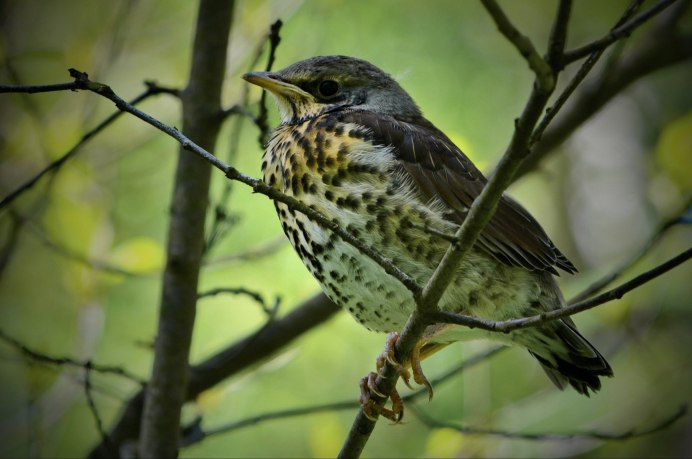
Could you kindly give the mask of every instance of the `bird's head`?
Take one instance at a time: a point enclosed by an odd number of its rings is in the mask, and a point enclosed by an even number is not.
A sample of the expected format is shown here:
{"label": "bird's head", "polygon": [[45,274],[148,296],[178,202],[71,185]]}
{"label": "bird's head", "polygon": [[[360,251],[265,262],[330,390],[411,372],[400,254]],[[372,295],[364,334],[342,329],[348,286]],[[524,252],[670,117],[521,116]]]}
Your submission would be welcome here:
{"label": "bird's head", "polygon": [[244,79],[269,91],[275,98],[284,124],[298,123],[315,117],[326,112],[343,109],[365,110],[393,116],[402,119],[411,119],[420,116],[420,110],[412,99],[391,76],[364,60],[345,56],[320,56],[297,62],[277,72],[253,72],[243,75]]}

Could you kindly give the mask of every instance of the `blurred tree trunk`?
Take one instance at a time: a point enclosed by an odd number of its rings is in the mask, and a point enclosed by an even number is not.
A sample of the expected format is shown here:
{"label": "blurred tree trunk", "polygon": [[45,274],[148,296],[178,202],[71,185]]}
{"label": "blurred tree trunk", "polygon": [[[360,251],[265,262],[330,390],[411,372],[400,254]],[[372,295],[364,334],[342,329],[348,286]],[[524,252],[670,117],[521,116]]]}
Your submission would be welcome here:
{"label": "blurred tree trunk", "polygon": [[[204,243],[204,225],[207,209],[211,167],[207,162],[180,148],[171,206],[171,215],[168,232],[167,263],[165,268],[152,375],[146,391],[140,438],[140,457],[177,457],[178,451],[181,408],[185,400],[187,389],[189,351],[194,323],[198,288],[198,278]],[[233,0],[200,0],[189,80],[181,96],[183,109],[183,133],[203,148],[213,151],[221,124],[221,91],[225,70],[228,41],[234,3]]]}

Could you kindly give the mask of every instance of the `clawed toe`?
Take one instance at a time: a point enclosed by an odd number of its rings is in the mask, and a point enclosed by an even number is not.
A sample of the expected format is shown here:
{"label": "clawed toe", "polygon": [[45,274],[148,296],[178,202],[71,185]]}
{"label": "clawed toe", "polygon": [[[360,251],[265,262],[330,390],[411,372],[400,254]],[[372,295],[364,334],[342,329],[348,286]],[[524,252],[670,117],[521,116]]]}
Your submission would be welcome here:
{"label": "clawed toe", "polygon": [[404,409],[402,400],[396,389],[393,389],[389,396],[392,401],[392,408],[388,409],[378,404],[371,398],[371,394],[375,394],[381,397],[387,397],[378,390],[376,383],[377,374],[371,371],[367,376],[362,378],[360,382],[361,393],[360,398],[360,402],[363,408],[363,414],[372,421],[376,421],[377,416],[382,416],[398,424],[403,417]]}
{"label": "clawed toe", "polygon": [[[371,393],[386,399],[387,395],[382,393],[377,386],[377,373],[372,372],[361,379],[360,384],[361,391],[360,402],[363,408],[363,414],[369,419],[374,421],[378,416],[382,416],[396,423],[400,422],[403,417],[404,409],[403,401],[395,387],[388,396],[392,402],[392,408],[388,409],[378,404],[371,397]],[[383,351],[376,361],[376,365],[378,372],[387,362],[396,369],[407,387],[413,389],[410,383],[411,372],[396,359],[395,346],[400,334],[395,332],[389,334]],[[427,387],[430,401],[433,396],[433,387],[425,376],[422,369],[420,354],[425,341],[420,341],[415,347],[410,357],[410,363],[414,381],[418,384]]]}

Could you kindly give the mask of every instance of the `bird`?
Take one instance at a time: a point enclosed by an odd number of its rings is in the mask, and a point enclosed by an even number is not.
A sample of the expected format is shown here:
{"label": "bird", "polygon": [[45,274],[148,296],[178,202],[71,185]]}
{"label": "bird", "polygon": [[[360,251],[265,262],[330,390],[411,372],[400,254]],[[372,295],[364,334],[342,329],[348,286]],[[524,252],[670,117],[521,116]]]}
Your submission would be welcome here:
{"label": "bird", "polygon": [[[429,279],[451,242],[444,236],[454,234],[488,180],[471,161],[444,133],[424,117],[418,105],[393,77],[364,59],[338,55],[307,58],[274,72],[252,72],[242,75],[246,81],[263,88],[275,98],[281,121],[271,134],[260,165],[265,184],[310,206],[388,259],[421,286]],[[523,206],[505,194],[499,201],[496,212],[462,261],[438,305],[439,309],[491,320],[504,320],[536,315],[566,306],[556,279],[559,270],[572,274],[578,270],[555,245],[537,221]],[[274,202],[283,230],[293,247],[328,297],[352,315],[356,321],[372,331],[390,333],[401,330],[416,306],[414,295],[380,265],[332,232],[284,203]],[[580,332],[569,317],[503,334],[448,324],[433,324],[425,331],[421,355],[427,355],[454,342],[486,338],[527,349],[559,390],[569,386],[585,396],[602,388],[600,378],[614,375],[609,363]],[[377,411],[381,414],[399,420],[400,413]],[[429,384],[423,375],[415,381]]]}

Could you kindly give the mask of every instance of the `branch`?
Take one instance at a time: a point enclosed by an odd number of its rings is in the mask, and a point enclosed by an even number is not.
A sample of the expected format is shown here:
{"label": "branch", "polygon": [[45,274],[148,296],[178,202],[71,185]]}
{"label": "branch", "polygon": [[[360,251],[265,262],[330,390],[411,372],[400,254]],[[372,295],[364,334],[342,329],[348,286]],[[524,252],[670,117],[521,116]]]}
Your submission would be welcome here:
{"label": "branch", "polygon": [[[552,69],[537,51],[528,37],[520,33],[518,29],[513,25],[496,2],[495,0],[480,0],[494,21],[498,29],[528,62],[529,66],[537,76],[537,83],[543,91],[551,92],[555,84],[555,76]],[[561,2],[560,6],[560,10],[562,10],[570,2]],[[555,27],[558,32],[561,27]]]}
{"label": "branch", "polygon": [[[266,102],[267,92],[263,90],[260,97],[259,112],[256,120],[256,124],[261,132],[258,138],[261,148],[263,149],[269,139],[270,128],[268,124],[268,112]],[[268,37],[269,43],[269,54],[265,71],[269,71],[272,69],[275,59],[275,52],[281,40],[279,33],[283,24],[281,20],[277,20],[271,25]]]}
{"label": "branch", "polygon": [[669,260],[619,286],[590,299],[578,302],[567,307],[547,312],[543,314],[523,318],[500,321],[494,321],[442,311],[433,311],[428,314],[429,321],[436,323],[452,323],[494,332],[508,333],[518,329],[534,326],[576,314],[613,300],[622,298],[625,294],[663,274],[692,258],[692,247]]}
{"label": "branch", "polygon": [[[230,432],[268,421],[308,415],[323,412],[330,412],[356,409],[360,406],[358,401],[344,401],[322,404],[264,413],[232,422],[204,431],[200,429],[194,431],[194,435],[183,442],[185,447],[199,442],[208,437]],[[452,377],[498,354],[508,347],[499,346],[471,357],[458,364],[439,377],[432,380],[432,384],[436,386],[448,380]],[[402,397],[403,401],[411,401],[428,394],[427,389],[424,388]]]}
{"label": "branch", "polygon": [[80,361],[67,357],[54,357],[37,351],[30,348],[15,338],[7,334],[4,330],[0,329],[0,339],[14,348],[30,360],[38,362],[61,366],[70,366],[101,373],[115,375],[127,379],[140,385],[144,385],[146,382],[121,367],[96,364],[90,361]]}
{"label": "branch", "polygon": [[198,293],[198,298],[202,298],[224,294],[244,295],[250,297],[258,303],[269,319],[272,319],[277,313],[281,298],[277,297],[271,306],[267,304],[262,295],[257,292],[241,287],[237,288],[227,288],[217,288]]}
{"label": "branch", "polygon": [[[463,223],[455,235],[456,242],[450,245],[436,269],[420,294],[415,296],[416,308],[405,325],[396,343],[395,353],[398,361],[405,361],[412,352],[428,324],[432,323],[427,316],[433,311],[437,311],[437,305],[445,290],[451,281],[464,256],[470,251],[481,232],[493,215],[504,190],[508,187],[521,162],[529,152],[529,138],[551,94],[555,84],[555,78],[549,66],[544,62],[540,65],[533,62],[530,66],[535,70],[536,77],[532,92],[521,116],[515,123],[515,130],[509,145],[498,166],[496,173],[490,178],[480,194],[474,201]],[[361,409],[353,422],[350,432],[339,454],[341,458],[359,457],[376,423]],[[512,32],[514,28],[493,0],[482,0],[499,27],[522,53],[527,50],[529,62],[535,61],[537,54],[529,49],[530,42],[521,38],[521,34]],[[390,394],[395,386],[400,374],[388,361],[380,372],[376,381],[376,385],[381,393]],[[371,398],[378,404],[383,404],[386,398],[375,396]],[[547,67],[549,74],[544,73]]]}
{"label": "branch", "polygon": [[93,416],[96,426],[103,443],[110,443],[110,440],[103,426],[103,422],[101,418],[95,403],[92,392],[91,379],[91,371],[92,369],[90,360],[85,365],[84,387],[87,404]]}
{"label": "branch", "polygon": [[[548,108],[543,118],[536,128],[531,137],[529,144],[534,145],[541,137],[545,130],[573,93],[590,72],[598,61],[605,50],[605,47],[590,54],[588,58],[582,65],[558,97],[554,104]],[[641,0],[635,0],[625,11],[614,27],[626,21],[629,17],[636,9]],[[560,61],[562,54],[558,55],[552,57],[554,62]],[[557,69],[563,67],[553,67]],[[559,66],[559,63],[554,64]]]}
{"label": "branch", "polygon": [[[111,124],[124,113],[121,111],[117,111],[108,117],[91,130],[84,134],[80,140],[69,150],[59,158],[52,162],[30,179],[25,182],[0,201],[0,209],[4,208],[10,204],[21,195],[32,187],[43,177],[49,173],[55,173],[70,159],[78,153],[87,142],[94,137]],[[30,93],[71,90],[76,91],[80,85],[76,82],[51,85],[35,86],[0,86],[0,93]],[[170,93],[171,89],[167,88],[162,88],[150,82],[147,82],[147,89],[128,103],[134,106],[154,95],[165,93]]]}
{"label": "branch", "polygon": [[[529,156],[523,163],[514,179],[518,179],[527,173],[536,169],[541,161],[554,152],[567,138],[618,94],[622,93],[628,86],[639,79],[657,71],[688,60],[692,58],[692,36],[683,34],[674,26],[675,20],[680,18],[689,2],[677,2],[678,7],[670,9],[663,14],[641,41],[615,65],[606,67],[608,71],[585,83],[550,125],[543,134],[534,138],[535,143]],[[551,117],[557,114],[552,112]]]}
{"label": "branch", "polygon": [[228,263],[232,263],[260,259],[264,257],[275,253],[288,244],[286,237],[282,234],[273,239],[259,244],[256,246],[248,248],[239,252],[230,254],[209,260],[203,264],[206,266],[214,266]]}
{"label": "branch", "polygon": [[225,174],[227,178],[241,182],[251,187],[254,192],[262,194],[273,200],[286,204],[291,209],[302,213],[325,228],[330,230],[377,263],[383,268],[385,272],[398,280],[416,296],[421,289],[413,279],[396,266],[387,258],[354,236],[336,222],[329,219],[310,206],[267,185],[261,180],[253,178],[242,173],[224,162],[191,140],[185,135],[144,112],[132,106],[122,99],[107,85],[89,80],[87,74],[71,68],[69,73],[76,79],[79,89],[91,91],[114,102],[119,109],[135,116],[177,140],[182,148],[195,154]]}
{"label": "branch", "polygon": [[544,441],[560,441],[578,439],[614,440],[623,441],[648,435],[665,430],[682,418],[687,415],[687,406],[682,405],[678,410],[661,421],[649,427],[641,429],[632,429],[622,432],[614,433],[592,430],[570,433],[555,433],[545,432],[533,433],[515,432],[493,429],[488,429],[464,426],[459,424],[435,420],[429,417],[413,405],[412,410],[419,419],[427,426],[431,428],[445,428],[452,429],[464,434],[497,436],[502,438]]}
{"label": "branch", "polygon": [[683,221],[683,217],[692,204],[692,194],[681,209],[673,216],[660,223],[657,228],[643,245],[641,249],[630,259],[624,262],[610,273],[592,284],[571,300],[571,303],[582,301],[596,294],[624,273],[628,269],[637,263],[648,253],[670,228]]}
{"label": "branch", "polygon": [[[304,302],[284,317],[267,323],[259,330],[198,364],[190,367],[186,401],[194,400],[199,394],[226,379],[241,372],[273,355],[278,351],[291,344],[294,340],[328,320],[341,310],[323,294],[318,294]],[[104,458],[119,457],[119,451],[124,445],[137,439],[139,434],[143,405],[144,391],[140,391],[125,404],[119,419],[109,433],[110,443],[100,442],[89,454],[89,458]]]}
{"label": "branch", "polygon": [[[595,52],[603,51],[609,46],[622,38],[627,37],[637,28],[666,9],[678,0],[661,0],[636,17],[626,22],[622,21],[605,36],[588,44],[567,52],[562,56],[561,65],[565,66],[575,61],[586,57]],[[636,3],[640,4],[644,1],[641,0]]]}

